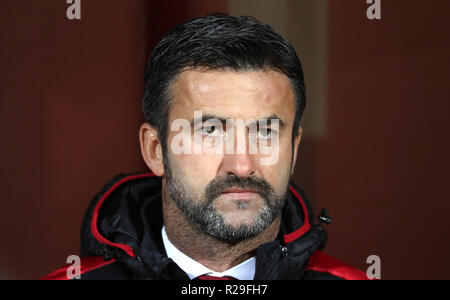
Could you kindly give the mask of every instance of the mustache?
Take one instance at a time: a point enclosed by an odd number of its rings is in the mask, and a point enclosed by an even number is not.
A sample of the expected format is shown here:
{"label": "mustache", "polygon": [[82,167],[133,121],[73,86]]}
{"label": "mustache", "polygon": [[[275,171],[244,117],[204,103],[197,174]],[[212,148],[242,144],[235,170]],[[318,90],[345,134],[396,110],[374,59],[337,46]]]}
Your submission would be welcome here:
{"label": "mustache", "polygon": [[223,192],[228,189],[232,188],[247,189],[251,189],[261,196],[264,200],[268,201],[270,195],[274,194],[274,191],[268,182],[264,178],[256,177],[251,177],[241,178],[234,175],[229,176],[220,178],[216,178],[209,183],[205,190],[205,195],[207,200],[209,204]]}

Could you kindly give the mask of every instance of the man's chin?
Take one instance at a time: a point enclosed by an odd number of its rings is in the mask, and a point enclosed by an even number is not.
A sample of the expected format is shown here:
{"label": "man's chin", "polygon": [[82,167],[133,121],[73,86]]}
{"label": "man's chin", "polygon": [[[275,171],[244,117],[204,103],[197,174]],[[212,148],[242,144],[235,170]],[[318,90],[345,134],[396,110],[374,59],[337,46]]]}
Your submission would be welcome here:
{"label": "man's chin", "polygon": [[226,224],[229,226],[235,227],[239,227],[243,225],[249,226],[256,222],[257,222],[258,218],[260,218],[260,214],[259,210],[255,209],[245,209],[235,208],[224,212],[218,212],[221,216]]}
{"label": "man's chin", "polygon": [[234,210],[224,213],[216,212],[220,217],[220,221],[218,218],[218,223],[212,224],[211,223],[205,228],[207,232],[218,239],[230,241],[238,241],[258,236],[264,232],[269,227],[271,222],[262,216],[259,210],[254,211]]}

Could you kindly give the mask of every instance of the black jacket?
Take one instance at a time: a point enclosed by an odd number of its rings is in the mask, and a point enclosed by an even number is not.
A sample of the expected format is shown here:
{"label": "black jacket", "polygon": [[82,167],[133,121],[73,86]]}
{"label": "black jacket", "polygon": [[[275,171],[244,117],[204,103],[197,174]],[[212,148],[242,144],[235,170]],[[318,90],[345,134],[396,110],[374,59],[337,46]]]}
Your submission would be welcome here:
{"label": "black jacket", "polygon": [[[186,273],[179,268],[171,259],[166,256],[162,240],[161,231],[163,225],[161,195],[161,179],[148,172],[147,174],[119,175],[109,182],[91,203],[83,219],[81,235],[81,279],[189,279]],[[326,240],[326,232],[320,227],[310,222],[313,218],[312,211],[302,191],[290,184],[290,195],[283,210],[280,231],[277,239],[261,246],[257,249],[256,258],[255,280],[302,279],[366,279],[366,274],[343,263],[317,250]],[[42,279],[66,279],[67,266],[53,272]]]}

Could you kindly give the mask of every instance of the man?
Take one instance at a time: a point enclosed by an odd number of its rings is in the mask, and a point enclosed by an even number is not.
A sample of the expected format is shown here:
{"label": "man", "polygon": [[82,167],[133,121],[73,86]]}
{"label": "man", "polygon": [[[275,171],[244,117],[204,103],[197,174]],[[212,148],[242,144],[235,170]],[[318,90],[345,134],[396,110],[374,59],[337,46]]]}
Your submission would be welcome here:
{"label": "man", "polygon": [[[139,132],[142,156],[152,173],[119,176],[112,180],[94,200],[87,211],[82,228],[81,279],[366,279],[365,274],[338,261],[317,250],[326,239],[326,233],[320,226],[311,224],[312,214],[303,192],[289,183],[293,171],[302,134],[300,122],[305,105],[305,91],[302,67],[293,47],[268,26],[248,17],[237,18],[222,14],[213,14],[189,22],[172,29],[154,49],[147,66],[143,109],[146,119]],[[47,279],[63,279],[67,273],[65,267],[49,275]]]}

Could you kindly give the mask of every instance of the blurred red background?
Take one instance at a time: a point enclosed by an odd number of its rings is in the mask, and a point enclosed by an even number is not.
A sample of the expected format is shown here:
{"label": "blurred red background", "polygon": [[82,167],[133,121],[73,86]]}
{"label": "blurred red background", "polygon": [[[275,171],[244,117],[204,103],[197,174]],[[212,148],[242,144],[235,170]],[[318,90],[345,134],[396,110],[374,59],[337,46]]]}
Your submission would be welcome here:
{"label": "blurred red background", "polygon": [[[146,171],[138,149],[137,131],[143,119],[141,111],[144,66],[152,49],[165,32],[175,25],[212,11],[236,12],[236,1],[155,1],[135,0],[126,2],[117,0],[82,1],[82,20],[67,20],[65,1],[24,1],[5,0],[0,3],[1,19],[1,120],[2,135],[1,160],[2,203],[0,213],[0,279],[36,279],[65,264],[66,256],[78,253],[81,218],[93,195],[116,173]],[[450,279],[449,230],[446,219],[450,207],[448,181],[450,147],[448,113],[450,109],[449,88],[449,21],[443,12],[450,11],[450,2],[445,0],[422,1],[414,0],[382,1],[382,20],[367,20],[365,1],[351,0],[345,2],[327,1],[326,100],[324,114],[325,134],[307,134],[302,142],[294,179],[305,190],[317,212],[323,207],[328,208],[334,221],[328,228],[329,237],[326,252],[364,270],[368,267],[366,257],[374,254],[381,257],[382,279]],[[292,0],[285,0],[288,10]]]}

